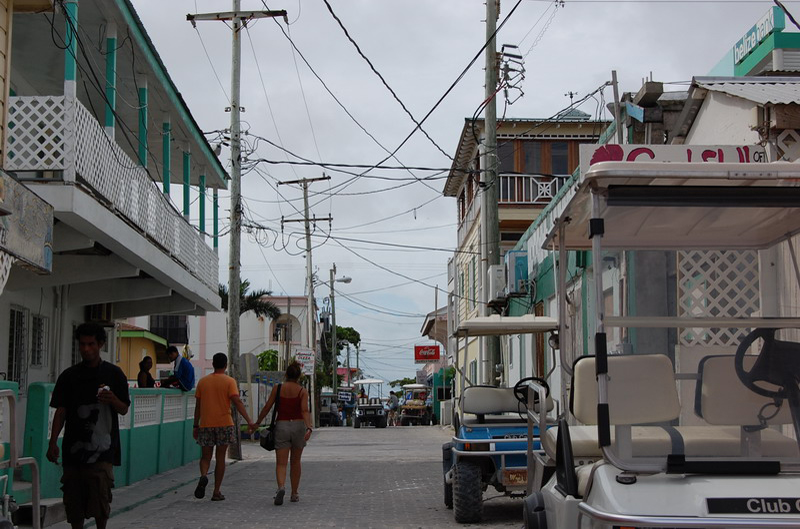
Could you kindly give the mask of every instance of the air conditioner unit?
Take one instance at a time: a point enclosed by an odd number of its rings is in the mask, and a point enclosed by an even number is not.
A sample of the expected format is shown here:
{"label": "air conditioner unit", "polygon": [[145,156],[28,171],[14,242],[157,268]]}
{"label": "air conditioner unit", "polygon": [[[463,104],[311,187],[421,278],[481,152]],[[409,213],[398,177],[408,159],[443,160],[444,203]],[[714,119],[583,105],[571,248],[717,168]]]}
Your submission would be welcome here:
{"label": "air conditioner unit", "polygon": [[502,300],[506,297],[505,292],[506,281],[505,274],[505,267],[502,265],[491,265],[488,269],[488,273],[489,301],[498,301]]}
{"label": "air conditioner unit", "polygon": [[507,279],[506,291],[508,295],[525,294],[528,292],[528,260],[526,251],[513,250],[507,252],[504,259]]}
{"label": "air conditioner unit", "polygon": [[113,306],[110,302],[101,304],[87,305],[85,311],[85,321],[95,323],[105,326],[113,326]]}

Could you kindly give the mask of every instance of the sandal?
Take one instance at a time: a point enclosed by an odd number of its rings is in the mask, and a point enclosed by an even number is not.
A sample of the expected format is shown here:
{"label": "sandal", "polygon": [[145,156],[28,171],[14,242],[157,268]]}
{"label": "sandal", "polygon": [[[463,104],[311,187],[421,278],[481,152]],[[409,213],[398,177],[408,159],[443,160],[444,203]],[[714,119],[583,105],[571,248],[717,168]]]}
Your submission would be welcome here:
{"label": "sandal", "polygon": [[299,494],[291,494],[290,499],[291,502],[299,502]]}
{"label": "sandal", "polygon": [[281,488],[279,489],[278,489],[274,498],[274,505],[278,505],[278,506],[283,504],[283,502],[285,494],[285,489]]}
{"label": "sandal", "polygon": [[225,496],[220,493],[219,493],[212,495],[211,500],[212,501],[221,501],[225,500]]}
{"label": "sandal", "polygon": [[194,492],[194,496],[198,499],[202,499],[205,495],[205,489],[208,483],[208,479],[207,476],[201,476],[198,482],[198,484]]}

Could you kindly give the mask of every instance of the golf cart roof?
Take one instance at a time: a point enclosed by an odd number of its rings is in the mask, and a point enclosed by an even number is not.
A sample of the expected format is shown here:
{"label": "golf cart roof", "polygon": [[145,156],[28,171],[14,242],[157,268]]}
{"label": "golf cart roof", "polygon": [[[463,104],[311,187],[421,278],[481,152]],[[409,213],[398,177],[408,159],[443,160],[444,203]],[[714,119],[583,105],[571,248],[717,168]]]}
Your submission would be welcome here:
{"label": "golf cart roof", "polygon": [[361,385],[378,384],[382,384],[384,380],[376,379],[358,379],[360,380],[353,381],[353,385]]}
{"label": "golf cart roof", "polygon": [[[555,215],[543,244],[544,249],[562,243],[570,250],[591,250],[589,232],[593,195],[600,195],[599,212],[605,223],[603,242],[604,248],[671,249],[754,249],[767,248],[800,232],[800,164],[784,162],[762,163],[745,163],[603,162],[592,165],[562,200],[563,205]],[[564,241],[559,241],[559,227],[564,224]]]}
{"label": "golf cart roof", "polygon": [[513,334],[522,334],[554,331],[558,329],[558,322],[556,318],[530,315],[516,316],[508,316],[492,315],[483,317],[475,317],[460,323],[455,334],[462,336],[483,336]]}
{"label": "golf cart roof", "polygon": [[415,384],[406,384],[401,387],[405,390],[424,389],[430,389],[428,388],[430,387],[425,384],[419,384],[413,383]]}

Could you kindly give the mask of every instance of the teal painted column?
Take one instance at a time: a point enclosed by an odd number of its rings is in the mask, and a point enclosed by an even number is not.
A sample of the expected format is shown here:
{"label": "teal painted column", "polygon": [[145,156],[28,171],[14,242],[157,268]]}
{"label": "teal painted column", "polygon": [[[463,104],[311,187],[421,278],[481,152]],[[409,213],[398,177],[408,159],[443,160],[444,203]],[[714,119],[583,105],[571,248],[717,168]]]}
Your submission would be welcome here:
{"label": "teal painted column", "polygon": [[147,155],[148,151],[147,134],[148,112],[148,91],[146,78],[138,90],[139,107],[138,132],[138,152],[139,164],[143,167],[147,167]]}
{"label": "teal painted column", "polygon": [[188,221],[190,213],[190,175],[191,153],[185,150],[183,153],[183,215]]}
{"label": "teal painted column", "polygon": [[77,39],[78,17],[78,4],[77,0],[67,0],[63,3],[66,25],[65,40],[64,91],[65,95],[74,97],[76,93],[77,67]]}
{"label": "teal painted column", "polygon": [[199,178],[199,230],[203,236],[205,233],[205,211],[206,189],[206,176],[201,174]]}
{"label": "teal painted column", "polygon": [[168,196],[170,192],[171,166],[171,121],[165,121],[162,126],[162,162],[163,168],[162,172],[163,178],[163,193]]}
{"label": "teal painted column", "polygon": [[116,26],[113,22],[109,22],[107,30],[106,47],[106,89],[105,122],[104,124],[107,135],[113,139],[115,134],[116,86],[116,73],[117,31]]}
{"label": "teal painted column", "polygon": [[219,225],[219,218],[218,213],[219,209],[218,194],[218,189],[215,188],[213,191],[213,206],[212,204],[213,212],[213,248],[216,254],[218,251]]}

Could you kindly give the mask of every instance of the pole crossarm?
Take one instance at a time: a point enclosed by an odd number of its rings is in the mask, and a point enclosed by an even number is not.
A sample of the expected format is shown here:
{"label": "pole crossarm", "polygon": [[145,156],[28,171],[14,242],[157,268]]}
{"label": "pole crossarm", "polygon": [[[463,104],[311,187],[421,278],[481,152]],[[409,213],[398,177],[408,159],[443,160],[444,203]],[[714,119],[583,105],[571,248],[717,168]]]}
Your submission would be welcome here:
{"label": "pole crossarm", "polygon": [[244,20],[264,18],[271,18],[282,17],[288,24],[287,11],[283,10],[275,11],[234,11],[211,13],[187,14],[186,19],[194,25],[196,21],[217,21]]}

